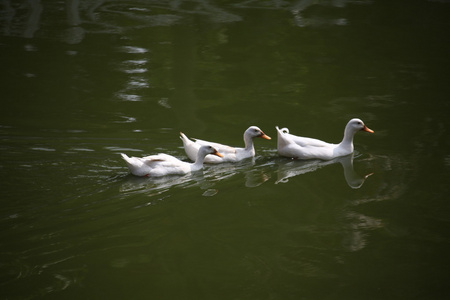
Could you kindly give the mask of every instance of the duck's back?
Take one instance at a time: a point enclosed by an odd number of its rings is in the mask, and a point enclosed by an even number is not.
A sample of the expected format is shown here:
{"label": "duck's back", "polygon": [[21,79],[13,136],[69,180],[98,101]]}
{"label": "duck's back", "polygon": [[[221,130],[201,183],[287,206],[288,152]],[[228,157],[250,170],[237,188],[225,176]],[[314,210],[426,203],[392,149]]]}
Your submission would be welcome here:
{"label": "duck's back", "polygon": [[231,154],[236,153],[236,148],[218,143],[206,141],[198,139],[195,139],[195,143],[199,144],[200,146],[207,145],[214,147],[219,153],[224,154]]}
{"label": "duck's back", "polygon": [[159,154],[157,155],[153,155],[142,158],[143,162],[151,169],[149,173],[150,176],[161,176],[173,174],[185,174],[191,171],[191,167],[190,169],[191,164],[180,160],[170,155],[166,154]]}
{"label": "duck's back", "polygon": [[332,144],[317,139],[304,137],[297,136],[287,133],[284,134],[289,137],[292,141],[301,146],[305,146],[322,147],[326,147],[332,145]]}

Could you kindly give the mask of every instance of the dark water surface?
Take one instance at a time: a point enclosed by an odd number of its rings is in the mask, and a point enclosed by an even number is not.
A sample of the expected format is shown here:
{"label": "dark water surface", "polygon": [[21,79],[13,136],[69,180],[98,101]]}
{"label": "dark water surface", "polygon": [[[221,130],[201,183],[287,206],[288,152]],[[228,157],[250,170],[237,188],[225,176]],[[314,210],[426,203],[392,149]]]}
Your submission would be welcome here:
{"label": "dark water surface", "polygon": [[[0,2],[0,151],[0,299],[74,298],[78,299],[449,299],[449,173],[450,1],[256,1],[74,1],[5,1]],[[182,131],[191,136],[241,146],[243,131],[250,125],[258,125],[272,140],[255,140],[257,155],[254,160],[208,167],[198,174],[155,179],[130,176],[119,154],[144,155],[165,152],[187,160],[177,133]],[[346,123],[352,116],[361,118],[375,133],[358,133],[355,138],[355,155],[331,162],[293,161],[277,156],[275,126],[288,127],[292,133],[339,143]]]}

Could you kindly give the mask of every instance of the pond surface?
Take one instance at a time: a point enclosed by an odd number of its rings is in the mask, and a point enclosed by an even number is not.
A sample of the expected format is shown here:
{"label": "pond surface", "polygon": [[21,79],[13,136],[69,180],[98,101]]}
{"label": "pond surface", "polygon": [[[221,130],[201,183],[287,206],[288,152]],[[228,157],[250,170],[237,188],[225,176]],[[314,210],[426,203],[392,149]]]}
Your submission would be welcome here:
{"label": "pond surface", "polygon": [[[448,299],[450,236],[449,172],[450,18],[450,1],[261,1],[100,1],[5,1],[0,3],[0,59],[1,71],[0,150],[1,201],[0,218],[0,287],[1,299],[362,299]],[[255,140],[256,158],[238,163],[209,166],[197,174],[151,179],[131,176],[118,153],[141,156],[163,152],[187,160],[179,134],[239,146],[243,145],[242,134],[250,125],[258,125],[272,140]],[[277,155],[275,126],[288,127],[292,133],[336,143],[341,141],[345,124],[353,117],[360,117],[375,133],[358,133],[355,137],[355,155],[332,161],[293,161]]]}

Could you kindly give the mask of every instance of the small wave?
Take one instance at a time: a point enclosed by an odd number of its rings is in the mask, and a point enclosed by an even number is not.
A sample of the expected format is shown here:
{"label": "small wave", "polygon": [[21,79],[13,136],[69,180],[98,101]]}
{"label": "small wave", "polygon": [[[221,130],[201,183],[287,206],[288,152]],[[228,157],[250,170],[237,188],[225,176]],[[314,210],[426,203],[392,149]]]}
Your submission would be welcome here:
{"label": "small wave", "polygon": [[41,151],[52,152],[57,150],[52,148],[38,147],[32,147],[31,150]]}
{"label": "small wave", "polygon": [[132,148],[118,147],[110,146],[106,146],[108,147],[104,147],[104,148],[113,152],[117,152],[130,151],[139,152],[143,152],[143,150],[139,149]]}

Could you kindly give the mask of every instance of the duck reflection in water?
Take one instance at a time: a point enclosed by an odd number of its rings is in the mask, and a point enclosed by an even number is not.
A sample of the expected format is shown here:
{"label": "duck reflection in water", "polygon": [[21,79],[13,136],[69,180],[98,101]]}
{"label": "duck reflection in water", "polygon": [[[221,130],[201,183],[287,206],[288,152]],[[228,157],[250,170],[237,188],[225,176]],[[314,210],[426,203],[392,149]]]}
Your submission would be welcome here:
{"label": "duck reflection in water", "polygon": [[199,186],[201,190],[205,189],[205,190],[210,188],[211,184],[206,180],[202,169],[200,171],[193,173],[181,176],[177,175],[171,175],[160,177],[141,177],[135,176],[131,174],[127,174],[125,180],[121,186],[119,191],[126,193],[145,193],[151,190],[154,195],[165,193],[173,187],[179,187],[186,188],[195,186]]}
{"label": "duck reflection in water", "polygon": [[271,177],[269,173],[265,169],[266,165],[258,165],[256,162],[257,158],[248,158],[235,163],[225,163],[217,164],[212,167],[208,167],[205,173],[206,177],[210,182],[221,181],[228,178],[235,176],[239,176],[244,175],[244,183],[246,187],[257,187],[269,180]]}
{"label": "duck reflection in water", "polygon": [[203,191],[203,196],[214,196],[218,191],[215,187],[216,183],[228,178],[244,174],[245,187],[255,187],[259,186],[271,178],[270,174],[264,171],[264,166],[255,166],[255,159],[248,159],[237,163],[224,163],[195,172],[181,176],[177,175],[173,175],[158,177],[140,177],[127,173],[126,180],[121,186],[120,191],[127,193],[135,193],[147,192],[152,189],[152,194],[160,194],[164,193],[173,187],[180,187],[185,188],[197,186]]}
{"label": "duck reflection in water", "polygon": [[275,184],[288,182],[290,177],[293,177],[299,175],[304,174],[315,171],[325,166],[337,163],[339,163],[342,165],[344,172],[344,176],[347,183],[351,188],[356,189],[360,188],[368,177],[374,173],[370,173],[364,176],[362,176],[356,173],[353,166],[354,153],[351,154],[343,157],[336,158],[332,160],[326,161],[321,161],[317,160],[307,161],[291,160],[284,163],[279,164],[278,173],[278,178]]}

